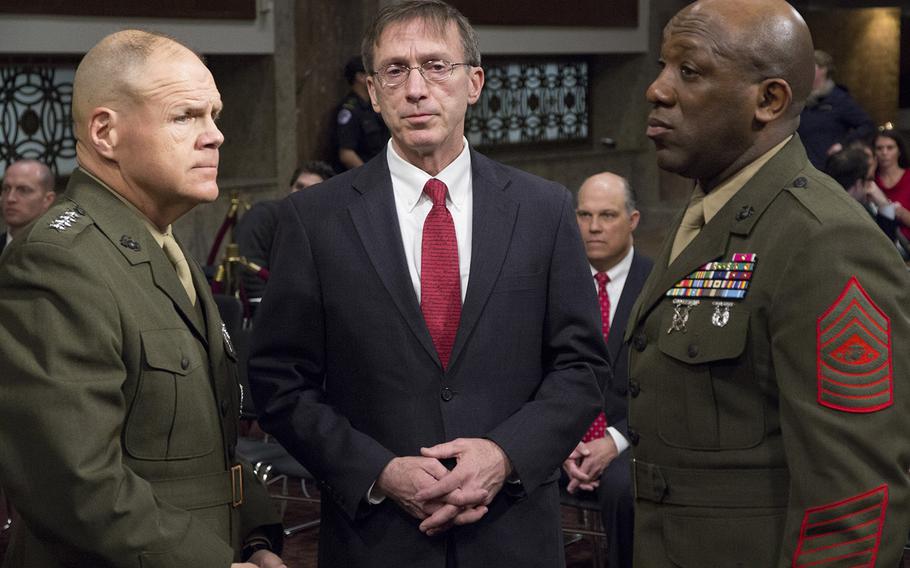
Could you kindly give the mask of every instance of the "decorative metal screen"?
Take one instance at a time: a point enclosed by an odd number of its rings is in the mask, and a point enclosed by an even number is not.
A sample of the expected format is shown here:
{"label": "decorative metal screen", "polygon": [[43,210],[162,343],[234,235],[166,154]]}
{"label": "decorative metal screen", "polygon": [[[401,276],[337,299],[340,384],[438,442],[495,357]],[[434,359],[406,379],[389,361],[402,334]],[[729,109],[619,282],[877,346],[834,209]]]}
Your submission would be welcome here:
{"label": "decorative metal screen", "polygon": [[23,65],[9,64],[0,66],[0,166],[4,171],[10,163],[23,158],[37,159],[47,164],[57,177],[69,175],[76,166],[75,141],[72,129],[71,107],[72,97],[72,85],[75,71],[74,67]]}
{"label": "decorative metal screen", "polygon": [[507,63],[484,65],[485,83],[480,100],[468,109],[466,120],[466,136],[472,145],[495,146],[541,142],[582,141],[587,139],[589,134],[588,122],[589,118],[587,99],[588,87],[588,62],[575,60],[571,61],[545,61],[526,63]]}

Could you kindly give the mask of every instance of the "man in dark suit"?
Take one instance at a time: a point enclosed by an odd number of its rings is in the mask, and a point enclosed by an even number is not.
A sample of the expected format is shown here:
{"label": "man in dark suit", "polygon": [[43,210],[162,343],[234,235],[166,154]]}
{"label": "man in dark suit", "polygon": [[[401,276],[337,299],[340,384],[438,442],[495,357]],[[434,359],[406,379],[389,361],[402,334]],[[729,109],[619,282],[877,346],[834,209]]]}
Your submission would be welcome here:
{"label": "man in dark suit", "polygon": [[15,161],[6,169],[0,189],[0,212],[7,227],[7,232],[0,234],[0,254],[6,245],[33,221],[45,213],[54,202],[56,196],[54,184],[54,177],[47,165],[36,160],[26,160]]}
{"label": "man in dark suit", "polygon": [[550,568],[563,565],[557,482],[559,466],[601,408],[601,385],[609,374],[597,316],[596,299],[574,217],[571,195],[565,188],[494,162],[471,150],[463,136],[466,107],[479,98],[484,78],[474,32],[458,11],[437,0],[417,0],[383,7],[362,42],[372,100],[393,133],[387,150],[363,166],[291,196],[282,210],[270,282],[259,313],[249,369],[260,420],[322,483],[321,565],[408,568],[511,566]]}
{"label": "man in dark suit", "polygon": [[635,566],[897,566],[910,524],[910,436],[910,318],[910,278],[898,254],[862,208],[838,184],[812,166],[795,129],[812,82],[813,50],[810,32],[801,16],[784,0],[698,0],[680,11],[664,28],[660,73],[646,92],[652,107],[647,126],[660,168],[697,181],[688,207],[679,215],[630,316],[625,339],[631,340],[630,379],[638,384],[638,396],[630,398],[628,435],[632,447],[635,496]]}
{"label": "man in dark suit", "polygon": [[630,472],[629,443],[625,436],[627,421],[627,394],[631,389],[634,397],[636,384],[629,385],[628,376],[628,345],[623,343],[626,324],[630,311],[652,267],[652,261],[636,252],[633,246],[633,235],[640,218],[631,189],[626,179],[607,171],[586,179],[578,191],[576,216],[599,300],[603,334],[612,366],[612,378],[604,393],[604,409],[563,464],[568,480],[567,491],[574,494],[579,488],[584,492],[595,492],[601,506],[604,526],[608,535],[608,565],[614,568],[628,568],[632,567],[633,502]]}
{"label": "man in dark suit", "polygon": [[236,568],[280,568],[281,526],[273,505],[249,467],[236,461],[235,448],[241,400],[235,354],[200,268],[188,260],[172,233],[171,223],[200,203],[217,198],[216,176],[222,135],[214,123],[222,104],[213,78],[197,54],[170,38],[137,30],[125,30],[106,37],[86,54],[76,71],[73,88],[73,113],[79,168],[73,172],[65,196],[6,249],[0,269],[0,427],[0,479],[22,521],[14,524],[5,568],[232,566]]}

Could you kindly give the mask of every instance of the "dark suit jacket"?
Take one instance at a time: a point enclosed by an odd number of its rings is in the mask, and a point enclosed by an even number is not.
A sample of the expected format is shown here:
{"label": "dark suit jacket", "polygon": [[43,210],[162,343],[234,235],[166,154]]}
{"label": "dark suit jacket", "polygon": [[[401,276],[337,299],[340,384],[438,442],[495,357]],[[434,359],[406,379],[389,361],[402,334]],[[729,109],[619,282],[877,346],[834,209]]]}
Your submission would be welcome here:
{"label": "dark suit jacket", "polygon": [[629,344],[623,341],[631,310],[653,266],[653,261],[649,258],[641,255],[636,251],[633,255],[632,263],[621,294],[611,326],[607,346],[609,357],[612,367],[612,376],[608,386],[604,391],[604,410],[608,425],[616,428],[622,435],[626,435],[628,407],[627,396],[629,388],[628,368]]}
{"label": "dark suit jacket", "polygon": [[[320,565],[327,567],[444,567],[447,544],[455,543],[460,567],[491,566],[553,567],[563,565],[557,487],[558,467],[599,411],[602,385],[609,373],[597,318],[597,302],[574,216],[571,195],[558,185],[498,164],[472,151],[473,195],[473,238],[470,280],[448,369],[443,371],[421,313],[406,265],[387,162],[384,153],[363,166],[291,196],[282,209],[268,290],[258,312],[249,377],[262,423],[323,483]],[[387,463],[395,456],[420,455],[418,449],[460,437],[486,437],[496,442],[508,455],[523,484],[500,491],[482,521],[431,539],[418,532],[418,522],[389,500],[371,507],[364,497]]]}
{"label": "dark suit jacket", "polygon": [[6,240],[7,234],[7,232],[0,233],[0,253],[1,255],[6,245]]}
{"label": "dark suit jacket", "polygon": [[[910,523],[910,436],[910,283],[905,265],[862,207],[833,180],[811,166],[798,136],[794,136],[705,226],[671,264],[668,259],[679,216],[630,317],[626,338],[631,339],[630,380],[639,382],[640,394],[630,400],[636,497],[634,562],[639,566],[721,566],[898,565]],[[730,261],[734,253],[756,253],[748,291],[743,299],[699,297],[682,331],[672,331],[676,300],[665,292],[709,261]]]}
{"label": "dark suit jacket", "polygon": [[66,194],[31,229],[11,243],[0,266],[0,406],[0,481],[23,520],[15,525],[4,567],[51,568],[66,566],[228,566],[253,530],[268,524],[279,540],[279,519],[261,485],[246,467],[243,505],[232,508],[232,472],[240,399],[234,352],[226,341],[217,309],[198,265],[191,263],[198,301],[193,307],[172,266],[141,220],[122,202],[79,169],[72,174]]}

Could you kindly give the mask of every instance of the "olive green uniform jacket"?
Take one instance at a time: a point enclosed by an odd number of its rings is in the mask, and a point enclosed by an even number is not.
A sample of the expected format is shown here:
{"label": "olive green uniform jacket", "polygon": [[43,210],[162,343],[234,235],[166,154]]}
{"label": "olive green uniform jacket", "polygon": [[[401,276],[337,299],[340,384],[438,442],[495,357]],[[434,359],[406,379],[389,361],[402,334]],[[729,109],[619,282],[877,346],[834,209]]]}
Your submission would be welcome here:
{"label": "olive green uniform jacket", "polygon": [[[231,470],[240,400],[233,350],[200,270],[191,262],[198,305],[191,305],[172,265],[137,215],[85,173],[77,169],[64,197],[4,252],[0,275],[0,481],[23,520],[16,525],[4,566],[11,567],[228,567],[245,541],[262,536],[276,538],[278,518],[262,486],[247,468]],[[240,476],[243,480],[243,503],[235,507],[240,498]]]}
{"label": "olive green uniform jacket", "polygon": [[[659,567],[897,566],[910,528],[910,346],[910,277],[892,245],[841,187],[811,166],[796,135],[717,214],[668,268],[669,251],[679,218],[631,314],[626,337],[630,342],[630,433],[636,501],[634,563],[641,567]],[[666,292],[710,261],[730,261],[735,253],[755,253],[754,267],[738,267],[752,276],[743,299],[667,297]],[[679,299],[699,300],[698,306],[673,305]]]}

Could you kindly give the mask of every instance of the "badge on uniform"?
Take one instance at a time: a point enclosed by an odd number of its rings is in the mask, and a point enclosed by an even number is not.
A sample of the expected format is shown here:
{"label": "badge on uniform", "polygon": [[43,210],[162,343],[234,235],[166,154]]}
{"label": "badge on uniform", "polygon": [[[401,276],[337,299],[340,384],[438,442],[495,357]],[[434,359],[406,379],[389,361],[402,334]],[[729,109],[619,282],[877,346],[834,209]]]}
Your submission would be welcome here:
{"label": "badge on uniform", "polygon": [[351,111],[346,108],[344,108],[339,111],[337,118],[338,124],[343,125],[347,124],[351,119],[353,115]]}
{"label": "badge on uniform", "polygon": [[674,308],[673,320],[668,332],[680,331],[685,332],[686,324],[690,310],[700,302],[696,300],[683,300],[679,298],[721,298],[725,300],[712,301],[713,311],[711,319],[712,325],[722,328],[729,323],[731,316],[730,308],[735,304],[728,300],[741,300],[746,296],[757,262],[757,253],[733,253],[731,260],[710,262],[703,265],[678,282],[666,292],[665,296],[675,298],[673,302]]}
{"label": "badge on uniform", "polygon": [[84,210],[77,206],[62,213],[50,222],[48,227],[57,231],[61,232],[71,228],[78,219],[85,214]]}

